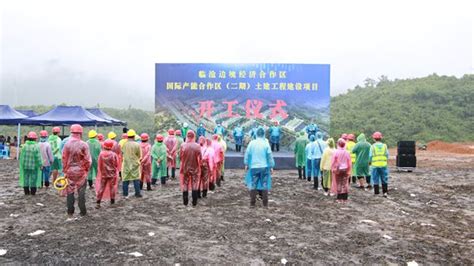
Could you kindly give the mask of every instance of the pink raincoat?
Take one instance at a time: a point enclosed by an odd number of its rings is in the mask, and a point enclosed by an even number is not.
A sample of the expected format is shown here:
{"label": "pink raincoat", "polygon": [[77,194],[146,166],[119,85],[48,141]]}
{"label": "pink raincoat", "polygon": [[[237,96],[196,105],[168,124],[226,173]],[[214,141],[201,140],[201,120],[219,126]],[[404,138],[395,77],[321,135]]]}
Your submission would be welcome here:
{"label": "pink raincoat", "polygon": [[152,182],[151,181],[151,172],[152,168],[151,159],[151,145],[147,142],[141,142],[140,145],[142,156],[140,160],[141,174],[141,182],[146,183]]}
{"label": "pink raincoat", "polygon": [[81,140],[79,135],[73,134],[70,139],[65,145],[63,151],[62,159],[63,167],[63,171],[68,181],[68,185],[66,189],[67,194],[73,193],[76,191],[86,182],[89,169],[92,161],[91,158],[88,145],[87,143]]}
{"label": "pink raincoat", "polygon": [[199,144],[194,141],[195,136],[193,131],[188,131],[187,136],[186,142],[181,145],[180,156],[181,161],[180,174],[180,181],[181,189],[183,192],[191,190],[199,190],[200,186],[201,186],[200,182],[201,170],[200,166],[202,161],[201,148]]}
{"label": "pink raincoat", "polygon": [[212,146],[212,147],[214,151],[214,160],[215,166],[213,172],[213,182],[211,183],[216,183],[217,179],[218,177],[219,179],[221,175],[221,171],[223,163],[224,156],[224,152],[221,145],[218,140],[218,135],[213,135]]}
{"label": "pink raincoat", "polygon": [[174,135],[169,135],[171,136],[166,137],[164,141],[164,143],[167,149],[167,167],[171,168],[175,168],[176,166],[176,159],[177,151],[176,149],[177,145],[177,140]]}
{"label": "pink raincoat", "polygon": [[118,157],[114,151],[105,149],[99,154],[98,161],[98,172],[97,177],[95,182],[96,188],[96,194],[97,200],[104,200],[115,199],[116,191],[117,193],[119,174],[119,167],[118,169],[119,162]]}
{"label": "pink raincoat", "polygon": [[118,168],[120,172],[122,168],[122,159],[123,161],[121,148],[119,144],[119,143],[114,140],[112,140],[114,143],[114,145],[112,149],[111,149],[118,157]]}
{"label": "pink raincoat", "polygon": [[349,153],[345,148],[345,142],[340,143],[341,140],[338,141],[338,146],[337,150],[333,154],[331,160],[332,181],[331,186],[331,192],[337,194],[341,194],[348,193],[349,185],[349,179],[351,174],[351,170],[352,166],[351,157]]}
{"label": "pink raincoat", "polygon": [[201,165],[201,190],[209,190],[209,183],[215,183],[215,180],[213,180],[214,176],[213,174],[215,165],[214,160],[214,151],[212,147],[212,143],[210,139],[207,139],[205,144],[201,147],[201,154],[202,158]]}

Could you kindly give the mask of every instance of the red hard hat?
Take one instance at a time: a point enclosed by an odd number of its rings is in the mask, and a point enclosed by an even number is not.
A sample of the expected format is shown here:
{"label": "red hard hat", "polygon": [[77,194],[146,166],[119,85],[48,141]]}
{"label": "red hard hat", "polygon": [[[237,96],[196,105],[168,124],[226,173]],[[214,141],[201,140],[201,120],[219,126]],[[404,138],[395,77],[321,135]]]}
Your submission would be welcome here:
{"label": "red hard hat", "polygon": [[164,139],[163,135],[159,134],[156,136],[156,140],[159,141],[163,141]]}
{"label": "red hard hat", "polygon": [[379,140],[383,138],[382,133],[378,132],[374,132],[376,133],[373,133],[372,138],[375,139]]}
{"label": "red hard hat", "polygon": [[103,145],[105,149],[111,150],[112,149],[114,145],[114,141],[109,139],[107,139],[104,143]]}
{"label": "red hard hat", "polygon": [[83,133],[83,129],[81,125],[77,124],[73,124],[70,129],[71,134],[72,133],[76,133],[81,134]]}
{"label": "red hard hat", "polygon": [[122,139],[128,139],[128,137],[127,133],[123,133],[122,135]]}
{"label": "red hard hat", "polygon": [[60,127],[53,127],[52,132],[55,133],[60,133],[61,131]]}
{"label": "red hard hat", "polygon": [[31,139],[35,139],[36,140],[38,138],[36,133],[34,132],[30,132],[27,134],[27,138]]}
{"label": "red hard hat", "polygon": [[183,135],[182,134],[181,130],[176,130],[175,133],[175,135],[179,136]]}
{"label": "red hard hat", "polygon": [[46,130],[42,130],[41,132],[40,130],[40,136],[43,137],[48,137],[48,132]]}
{"label": "red hard hat", "polygon": [[174,129],[169,129],[168,131],[168,135],[174,135]]}
{"label": "red hard hat", "polygon": [[103,141],[104,139],[104,135],[102,134],[98,134],[97,138],[98,138],[99,141]]}
{"label": "red hard hat", "polygon": [[140,136],[142,141],[148,141],[149,137],[150,136],[146,133],[142,133]]}
{"label": "red hard hat", "polygon": [[348,134],[347,139],[348,137],[348,141],[349,140],[355,141],[355,135],[353,134]]}
{"label": "red hard hat", "polygon": [[343,140],[347,140],[348,139],[348,135],[345,133],[344,132],[341,136],[341,137]]}

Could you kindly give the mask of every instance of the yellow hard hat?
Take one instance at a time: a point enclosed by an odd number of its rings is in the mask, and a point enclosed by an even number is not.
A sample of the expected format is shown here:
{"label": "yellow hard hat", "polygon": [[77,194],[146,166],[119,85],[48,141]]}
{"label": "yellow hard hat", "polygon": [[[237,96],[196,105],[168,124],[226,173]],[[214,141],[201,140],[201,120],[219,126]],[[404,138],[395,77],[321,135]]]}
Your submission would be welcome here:
{"label": "yellow hard hat", "polygon": [[98,135],[96,131],[94,130],[90,130],[88,133],[88,137],[90,138],[94,138]]}
{"label": "yellow hard hat", "polygon": [[115,139],[117,137],[116,133],[112,132],[109,132],[108,134],[108,138],[111,139]]}
{"label": "yellow hard hat", "polygon": [[132,129],[130,129],[129,131],[128,129],[127,136],[130,137],[135,137],[136,136],[136,132]]}

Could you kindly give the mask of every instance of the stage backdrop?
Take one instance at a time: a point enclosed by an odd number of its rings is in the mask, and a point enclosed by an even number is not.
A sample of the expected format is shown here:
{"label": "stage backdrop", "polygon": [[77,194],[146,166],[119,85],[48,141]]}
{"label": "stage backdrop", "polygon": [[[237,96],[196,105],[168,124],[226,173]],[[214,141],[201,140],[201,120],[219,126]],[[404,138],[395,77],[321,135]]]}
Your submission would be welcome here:
{"label": "stage backdrop", "polygon": [[[326,64],[155,64],[155,105],[156,115],[155,122],[158,132],[164,132],[170,127],[177,127],[185,122],[194,130],[201,122],[209,132],[213,131],[217,122],[221,122],[230,136],[235,125],[239,124],[245,127],[246,133],[257,123],[267,128],[278,120],[283,130],[282,146],[287,150],[291,151],[297,131],[305,130],[305,126],[312,122],[316,123],[323,132],[328,132],[329,128],[330,92],[330,66]],[[231,137],[227,137],[230,145],[232,141]]]}

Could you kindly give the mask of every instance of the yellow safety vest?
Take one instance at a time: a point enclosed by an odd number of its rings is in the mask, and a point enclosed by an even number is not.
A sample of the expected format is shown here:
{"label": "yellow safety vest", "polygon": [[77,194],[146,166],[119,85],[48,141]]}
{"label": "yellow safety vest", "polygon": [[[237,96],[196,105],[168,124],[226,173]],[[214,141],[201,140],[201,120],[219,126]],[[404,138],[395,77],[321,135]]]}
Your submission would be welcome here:
{"label": "yellow safety vest", "polygon": [[356,161],[356,154],[353,153],[352,150],[356,144],[355,142],[351,141],[349,141],[346,146],[347,150],[350,154],[352,163],[353,165]]}
{"label": "yellow safety vest", "polygon": [[388,159],[386,155],[387,147],[384,143],[381,147],[376,146],[376,144],[373,144],[372,147],[372,163],[371,163],[373,167],[386,167],[387,165],[387,161]]}

